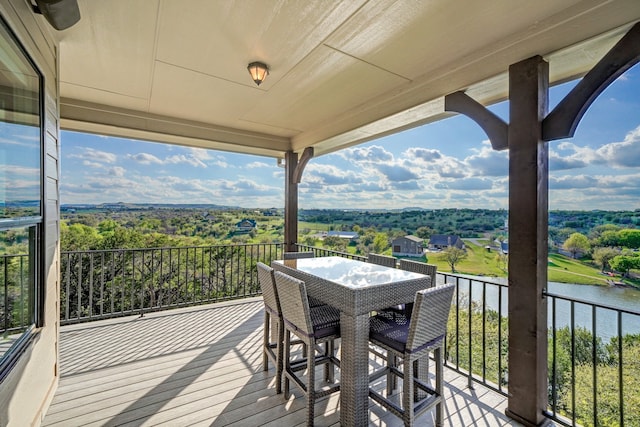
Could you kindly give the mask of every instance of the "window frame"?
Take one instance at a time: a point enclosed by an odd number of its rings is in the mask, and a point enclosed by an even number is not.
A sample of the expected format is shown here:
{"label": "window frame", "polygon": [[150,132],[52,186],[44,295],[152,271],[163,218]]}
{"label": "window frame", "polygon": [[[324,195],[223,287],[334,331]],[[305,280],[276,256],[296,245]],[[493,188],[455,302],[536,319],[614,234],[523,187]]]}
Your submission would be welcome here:
{"label": "window frame", "polygon": [[28,242],[29,261],[28,265],[30,285],[30,315],[34,316],[31,323],[22,334],[0,358],[0,383],[1,385],[39,334],[41,328],[45,326],[46,283],[45,270],[45,253],[46,249],[44,243],[45,229],[45,154],[45,119],[45,76],[37,65],[7,21],[0,14],[0,27],[4,28],[11,42],[15,45],[25,62],[30,65],[38,78],[38,100],[39,158],[39,215],[0,219],[0,232],[20,228],[27,228],[29,233]]}

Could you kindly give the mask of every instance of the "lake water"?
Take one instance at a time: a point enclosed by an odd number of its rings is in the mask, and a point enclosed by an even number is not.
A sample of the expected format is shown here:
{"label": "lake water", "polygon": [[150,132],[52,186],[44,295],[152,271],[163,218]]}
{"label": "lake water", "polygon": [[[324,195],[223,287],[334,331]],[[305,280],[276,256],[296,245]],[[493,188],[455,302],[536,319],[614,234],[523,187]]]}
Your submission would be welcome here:
{"label": "lake water", "polygon": [[[549,282],[548,293],[580,300],[603,306],[608,306],[633,312],[638,314],[621,313],[621,324],[622,334],[640,334],[640,291],[633,288],[570,284],[553,282]],[[606,342],[618,334],[618,316],[617,311],[598,306],[595,310],[595,326],[596,334]],[[574,325],[593,330],[594,307],[590,304],[573,303]],[[557,328],[571,325],[571,302],[555,298],[556,324]],[[469,277],[473,283],[471,291],[472,299],[481,304],[483,291],[482,284],[477,280],[506,283],[506,278]],[[497,286],[486,286],[486,303],[489,308],[497,311],[500,301]],[[507,289],[502,287],[502,315],[506,317],[508,310]],[[549,314],[548,325],[552,327],[552,306],[554,298],[550,298],[548,304]],[[460,284],[464,294],[468,297],[468,280],[461,280]]]}

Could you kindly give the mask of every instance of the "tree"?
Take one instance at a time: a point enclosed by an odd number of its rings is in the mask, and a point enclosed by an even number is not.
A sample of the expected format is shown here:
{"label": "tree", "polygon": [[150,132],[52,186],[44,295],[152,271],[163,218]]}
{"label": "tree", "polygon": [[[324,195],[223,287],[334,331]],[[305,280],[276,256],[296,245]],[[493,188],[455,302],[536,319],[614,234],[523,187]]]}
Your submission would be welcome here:
{"label": "tree", "polygon": [[621,241],[620,243],[619,235],[617,230],[604,230],[595,241],[597,245],[605,247],[610,247],[621,246]]}
{"label": "tree", "polygon": [[580,233],[572,233],[563,244],[563,248],[571,253],[573,258],[576,258],[578,252],[588,252],[590,248],[590,244],[588,238],[584,235]]}
{"label": "tree", "polygon": [[62,251],[73,251],[97,249],[97,248],[101,243],[102,239],[95,228],[83,224],[77,223],[69,226],[63,221],[61,224],[61,233],[60,238]]}
{"label": "tree", "polygon": [[310,246],[316,246],[317,242],[317,238],[313,236],[309,235],[307,235],[302,240],[305,245]]}
{"label": "tree", "polygon": [[618,232],[619,241],[622,246],[633,249],[640,248],[640,230],[634,229],[623,229]]}
{"label": "tree", "polygon": [[496,262],[498,266],[502,271],[507,272],[508,270],[508,255],[504,253],[500,252],[496,255]]}
{"label": "tree", "polygon": [[616,249],[609,247],[599,247],[594,249],[592,255],[593,259],[597,264],[601,266],[601,271],[604,272],[608,268],[610,268],[609,261],[615,257],[615,256],[620,255],[620,251]]}
{"label": "tree", "polygon": [[640,268],[640,256],[626,255],[619,255],[612,258],[609,262],[611,268],[615,270],[623,273],[623,277],[627,276],[630,269],[636,269]]}
{"label": "tree", "polygon": [[611,231],[617,232],[620,228],[620,227],[614,224],[603,224],[594,227],[590,230],[589,234],[589,238],[592,240],[596,240],[600,238],[604,232]]}
{"label": "tree", "polygon": [[434,230],[429,227],[425,226],[418,228],[415,233],[416,236],[423,239],[429,239],[434,232]]}
{"label": "tree", "polygon": [[324,238],[323,242],[323,246],[327,248],[339,251],[343,251],[346,249],[346,245],[345,240],[337,236],[329,236]]}
{"label": "tree", "polygon": [[442,253],[444,258],[451,268],[451,272],[454,273],[456,272],[455,265],[467,258],[468,254],[464,249],[461,249],[454,246],[450,246],[444,249]]}
{"label": "tree", "polygon": [[387,234],[383,233],[377,233],[375,236],[373,243],[373,248],[375,253],[381,253],[385,251],[389,246],[389,240]]}
{"label": "tree", "polygon": [[549,238],[555,242],[562,242],[566,240],[571,234],[576,232],[576,230],[571,228],[567,228],[567,227],[559,229],[556,227],[549,227]]}

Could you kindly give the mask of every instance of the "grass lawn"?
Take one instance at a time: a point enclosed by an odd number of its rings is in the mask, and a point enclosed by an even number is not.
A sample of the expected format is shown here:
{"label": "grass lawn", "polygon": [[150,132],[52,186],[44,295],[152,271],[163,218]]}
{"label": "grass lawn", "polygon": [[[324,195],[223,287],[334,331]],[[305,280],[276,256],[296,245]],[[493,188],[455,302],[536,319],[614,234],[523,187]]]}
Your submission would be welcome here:
{"label": "grass lawn", "polygon": [[[467,252],[467,258],[456,265],[456,272],[464,274],[500,277],[506,277],[506,273],[500,269],[497,261],[498,253],[494,251],[489,252],[483,247],[470,242],[465,241]],[[438,271],[444,273],[451,272],[451,268],[444,258],[444,254],[440,253],[428,253],[427,256],[429,264],[434,264],[438,266]]]}
{"label": "grass lawn", "polygon": [[[619,276],[611,277],[602,275],[599,269],[562,255],[553,253],[549,255],[548,274],[548,280],[556,282],[599,285],[606,285],[606,279],[617,281],[621,280]],[[466,241],[468,257],[457,265],[456,269],[458,273],[476,275],[507,277],[506,273],[500,269],[498,265],[496,252],[487,252],[485,248]],[[450,267],[444,259],[444,254],[428,253],[428,262],[437,265],[439,272],[451,272]]]}
{"label": "grass lawn", "polygon": [[548,273],[548,280],[556,282],[585,284],[602,285],[606,285],[606,279],[617,281],[620,280],[619,276],[613,277],[605,276],[601,274],[599,269],[586,265],[578,260],[573,259],[560,254],[549,254]]}

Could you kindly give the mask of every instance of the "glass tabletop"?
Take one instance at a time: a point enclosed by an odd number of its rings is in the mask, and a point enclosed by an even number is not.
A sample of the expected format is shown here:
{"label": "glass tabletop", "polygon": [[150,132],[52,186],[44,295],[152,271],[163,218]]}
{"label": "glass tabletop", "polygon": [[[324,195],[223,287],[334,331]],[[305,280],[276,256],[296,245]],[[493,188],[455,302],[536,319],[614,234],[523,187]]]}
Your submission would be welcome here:
{"label": "glass tabletop", "polygon": [[278,260],[274,262],[283,264],[288,267],[293,268],[305,273],[331,281],[350,288],[362,288],[415,279],[425,278],[424,275],[403,270],[336,256],[324,257],[307,258],[292,260]]}

